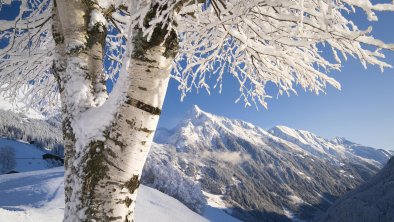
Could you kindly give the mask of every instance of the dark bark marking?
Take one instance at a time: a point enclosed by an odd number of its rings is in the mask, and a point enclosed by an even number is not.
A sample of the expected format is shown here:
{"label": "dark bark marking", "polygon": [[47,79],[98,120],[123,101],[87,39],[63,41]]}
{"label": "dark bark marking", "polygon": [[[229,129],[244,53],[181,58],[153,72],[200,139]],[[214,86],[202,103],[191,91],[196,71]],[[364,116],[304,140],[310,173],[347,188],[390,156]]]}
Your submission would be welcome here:
{"label": "dark bark marking", "polygon": [[136,123],[134,120],[131,120],[127,119],[125,120],[127,124],[129,124],[133,129]]}
{"label": "dark bark marking", "polygon": [[[111,185],[119,187],[121,187],[121,184],[118,182],[112,181],[108,181],[105,183],[107,186]],[[116,189],[114,188],[113,188],[114,190]]]}
{"label": "dark bark marking", "polygon": [[125,203],[126,207],[129,207],[133,201],[134,200],[132,200],[128,197],[126,197],[124,201],[124,205]]}
{"label": "dark bark marking", "polygon": [[138,87],[140,90],[147,91],[147,88],[143,87]]}
{"label": "dark bark marking", "polygon": [[111,161],[107,158],[105,156],[104,159],[107,163],[109,165],[113,167],[119,171],[124,172],[126,172],[124,170],[117,166]]}
{"label": "dark bark marking", "polygon": [[117,158],[118,157],[114,151],[110,149],[105,150],[107,151],[108,155],[112,157],[113,158]]}
{"label": "dark bark marking", "polygon": [[141,131],[149,134],[155,132],[152,130],[150,130],[146,128],[139,128],[139,131]]}
{"label": "dark bark marking", "polygon": [[128,97],[126,104],[128,104],[144,111],[149,113],[153,115],[160,115],[161,113],[161,109],[157,107],[154,107],[150,105],[136,99]]}
{"label": "dark bark marking", "polygon": [[138,178],[140,176],[136,175],[133,175],[130,180],[126,181],[124,185],[124,187],[128,189],[131,195],[132,194],[138,189],[138,188],[140,184],[140,182]]}
{"label": "dark bark marking", "polygon": [[108,219],[103,221],[117,221],[123,218],[120,216],[117,217],[109,217],[105,218]]}
{"label": "dark bark marking", "polygon": [[[105,137],[109,140],[113,141],[115,145],[120,147],[122,151],[123,151],[126,146],[119,138],[121,138],[122,135],[120,133],[116,133],[116,135],[111,136],[109,135],[109,131],[106,131],[105,133]],[[115,158],[118,156],[112,151],[113,152],[108,152],[109,155]],[[116,123],[117,122],[113,122],[113,127],[114,125],[115,127],[114,123]],[[109,148],[108,150],[110,150]]]}
{"label": "dark bark marking", "polygon": [[89,28],[89,24],[91,20],[91,13],[94,9],[98,9],[99,11],[99,6],[92,0],[84,0],[82,1],[86,7],[86,11],[84,16],[85,26],[87,31],[86,44],[87,48],[91,49],[94,45],[99,44],[101,45],[101,49],[104,49],[105,45],[105,40],[107,32],[107,31],[106,27],[100,24],[94,24],[94,26]]}
{"label": "dark bark marking", "polygon": [[[83,182],[82,193],[82,204],[86,206],[93,204],[87,209],[86,214],[88,218],[98,219],[94,217],[96,216],[98,206],[104,201],[96,199],[95,192],[96,187],[102,186],[104,184],[100,184],[100,181],[106,178],[109,179],[109,177],[107,173],[109,169],[105,162],[105,156],[104,152],[97,152],[96,149],[104,150],[104,142],[100,141],[92,141],[88,146],[88,151],[83,160],[86,164],[84,171],[86,180]],[[109,219],[105,221],[114,221]]]}
{"label": "dark bark marking", "polygon": [[[75,56],[81,53],[86,50],[85,46],[82,46],[76,45],[72,47],[69,47],[69,50],[65,53],[72,56]],[[79,67],[83,70],[84,70],[83,67]]]}
{"label": "dark bark marking", "polygon": [[131,220],[131,221],[126,218],[131,215],[132,215],[134,211],[129,211],[125,217],[125,222],[134,222],[134,220]]}
{"label": "dark bark marking", "polygon": [[122,151],[123,151],[126,146],[123,142],[119,140],[114,138],[115,139],[111,139],[114,143],[116,145],[120,147]]}
{"label": "dark bark marking", "polygon": [[[143,35],[143,33],[140,26],[137,30],[137,34],[133,38],[134,47],[133,58],[143,60],[141,61],[146,61],[150,60],[145,57],[146,51],[147,51],[156,46],[163,45],[165,48],[165,52],[162,54],[167,58],[174,58],[178,52],[179,44],[178,37],[176,33],[173,29],[169,30],[167,25],[159,23],[154,29],[150,39],[147,42],[147,38]],[[150,11],[145,16],[143,26],[146,28],[150,27],[150,22],[156,18],[157,13],[160,13],[161,10],[167,10],[167,5],[159,9],[159,4],[154,4]],[[172,25],[176,26],[176,22]]]}

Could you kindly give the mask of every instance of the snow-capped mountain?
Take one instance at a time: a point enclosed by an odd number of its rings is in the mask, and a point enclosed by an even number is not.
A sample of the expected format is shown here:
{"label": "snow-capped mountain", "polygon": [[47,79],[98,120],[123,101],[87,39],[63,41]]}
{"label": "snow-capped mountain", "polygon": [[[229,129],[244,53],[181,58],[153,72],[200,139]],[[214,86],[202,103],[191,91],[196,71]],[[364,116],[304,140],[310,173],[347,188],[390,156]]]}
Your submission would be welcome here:
{"label": "snow-capped mountain", "polygon": [[33,109],[24,107],[23,103],[17,102],[11,102],[6,98],[0,95],[0,109],[6,111],[10,111],[14,113],[22,114],[26,116],[31,119],[45,119],[45,116],[39,112]]}
{"label": "snow-capped mountain", "polygon": [[61,112],[60,103],[59,106],[52,107],[52,108],[43,112],[33,108],[34,107],[27,107],[25,103],[21,101],[23,100],[23,99],[26,95],[22,92],[20,92],[20,93],[17,97],[12,100],[11,99],[4,96],[5,95],[0,95],[0,110],[13,112],[13,113],[22,115],[30,119],[37,120],[44,120],[60,115]]}
{"label": "snow-capped mountain", "polygon": [[378,149],[361,145],[350,141],[342,137],[338,137],[331,140],[326,139],[307,131],[294,129],[284,126],[277,126],[270,129],[268,132],[278,137],[295,144],[302,148],[307,152],[312,155],[334,161],[334,162],[343,159],[351,159],[355,161],[365,161],[380,167],[383,167],[392,155],[390,152],[382,149]]}
{"label": "snow-capped mountain", "polygon": [[326,213],[317,221],[321,222],[335,222],[339,221],[344,222],[392,222],[394,219],[394,156],[381,171],[370,180],[358,188],[336,201],[334,205],[330,207]]}
{"label": "snow-capped mountain", "polygon": [[377,149],[370,147],[361,145],[350,141],[345,138],[341,137],[337,137],[332,140],[332,142],[343,146],[347,148],[347,150],[356,155],[363,158],[372,159],[384,165],[387,163],[388,159],[389,158],[394,155],[394,151],[390,150],[390,151],[382,149]]}
{"label": "snow-capped mountain", "polygon": [[232,215],[244,221],[276,221],[311,220],[324,211],[339,197],[373,176],[389,158],[390,154],[386,156],[382,150],[371,148],[366,152],[360,152],[361,149],[340,143],[339,140],[327,140],[306,131],[296,130],[287,127],[277,126],[267,131],[251,124],[238,120],[233,120],[208,113],[195,106],[175,128],[171,130],[162,129],[157,131],[154,144],[143,173],[143,182],[175,197],[198,212],[200,205],[204,205],[204,198],[209,204],[219,206]]}

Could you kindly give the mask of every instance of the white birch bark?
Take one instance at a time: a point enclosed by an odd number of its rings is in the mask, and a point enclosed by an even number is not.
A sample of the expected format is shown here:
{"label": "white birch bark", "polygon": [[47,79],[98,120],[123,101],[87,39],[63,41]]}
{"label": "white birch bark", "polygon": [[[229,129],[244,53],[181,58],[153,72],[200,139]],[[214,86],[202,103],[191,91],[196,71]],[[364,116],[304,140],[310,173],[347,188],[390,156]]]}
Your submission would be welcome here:
{"label": "white birch bark", "polygon": [[[98,29],[94,31],[88,21],[93,6],[77,0],[65,1],[59,0],[57,6],[60,23],[54,22],[54,30],[61,30],[60,34],[55,31],[54,35],[65,41],[57,44],[59,55],[54,65],[58,77],[61,94],[63,113],[63,126],[66,153],[65,193],[65,222],[91,221],[133,221],[134,215],[134,210],[141,172],[151,145],[160,114],[170,74],[170,67],[173,60],[171,56],[164,56],[166,50],[165,46],[158,46],[164,39],[165,32],[155,35],[155,44],[146,44],[139,48],[137,55],[131,56],[127,72],[128,80],[126,99],[117,109],[110,125],[104,127],[101,136],[90,139],[85,136],[90,127],[84,127],[80,124],[89,118],[100,122],[100,108],[112,104],[106,96],[102,72],[103,51],[105,36]],[[143,38],[137,34],[135,38]],[[90,115],[96,115],[93,119]]]}
{"label": "white birch bark", "polygon": [[[57,5],[56,9],[54,10],[59,21],[55,19],[53,24],[54,36],[58,38],[56,44],[57,58],[54,63],[54,70],[57,75],[61,97],[63,116],[63,129],[65,148],[65,212],[64,221],[90,221],[85,214],[87,206],[92,205],[84,201],[83,188],[89,182],[85,181],[85,169],[86,163],[76,161],[79,158],[84,158],[84,152],[79,152],[76,148],[76,139],[74,130],[72,126],[79,114],[87,110],[100,102],[95,99],[102,97],[102,93],[106,89],[100,86],[102,76],[102,70],[103,50],[105,37],[103,33],[89,33],[87,22],[89,18],[89,8],[85,5],[83,1],[73,0],[61,1],[56,1]],[[85,190],[85,193],[90,191]]]}
{"label": "white birch bark", "polygon": [[157,126],[168,83],[172,58],[167,58],[163,56],[165,48],[158,46],[148,50],[145,55],[146,60],[132,59],[128,71],[130,82],[126,100],[119,109],[114,120],[104,133],[104,141],[93,141],[84,149],[83,156],[68,158],[73,161],[70,167],[66,182],[73,185],[67,187],[73,190],[68,193],[70,200],[66,206],[65,221],[133,221],[135,204],[142,170],[153,139],[154,133]]}
{"label": "white birch bark", "polygon": [[167,87],[170,74],[170,65],[173,58],[165,58],[163,55],[165,47],[157,47],[150,49],[146,54],[147,61],[132,59],[128,71],[130,78],[130,85],[127,94],[127,98],[124,104],[120,107],[113,123],[108,129],[105,136],[106,141],[97,141],[90,144],[87,165],[85,181],[91,181],[86,190],[91,192],[85,201],[91,202],[83,205],[88,206],[87,218],[99,221],[133,221],[134,215],[134,209],[142,170],[151,145],[160,114]]}

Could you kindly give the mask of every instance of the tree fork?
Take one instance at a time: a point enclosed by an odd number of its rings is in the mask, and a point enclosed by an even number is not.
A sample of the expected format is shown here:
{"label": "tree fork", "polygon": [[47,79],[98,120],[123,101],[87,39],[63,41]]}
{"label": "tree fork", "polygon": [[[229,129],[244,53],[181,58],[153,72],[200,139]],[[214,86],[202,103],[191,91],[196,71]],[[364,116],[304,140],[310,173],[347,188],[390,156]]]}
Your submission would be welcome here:
{"label": "tree fork", "polygon": [[[89,208],[86,212],[86,222],[90,219],[105,218],[105,221],[133,221],[134,217],[134,209],[142,170],[152,142],[154,134],[159,118],[170,74],[170,65],[173,58],[167,58],[163,56],[165,50],[164,47],[158,46],[149,49],[146,53],[146,57],[149,61],[131,59],[131,63],[129,67],[130,83],[126,100],[119,109],[112,125],[108,127],[105,136],[105,141],[98,141],[92,142],[89,146],[89,152],[86,163],[85,173],[86,177],[83,193],[90,194],[83,197],[85,204],[90,203]],[[97,177],[95,170],[99,170]],[[150,71],[146,72],[148,65]],[[93,157],[97,160],[92,161]]]}
{"label": "tree fork", "polygon": [[[119,109],[112,125],[107,128],[106,139],[98,151],[94,144],[102,142],[97,141],[90,144],[89,153],[85,174],[87,177],[84,182],[89,184],[86,191],[91,190],[91,195],[86,196],[85,203],[92,203],[87,211],[87,218],[93,219],[98,218],[105,218],[105,221],[133,221],[135,204],[142,170],[151,145],[160,114],[168,84],[170,73],[170,67],[173,60],[172,54],[167,53],[166,46],[160,46],[165,39],[165,32],[161,30],[156,30],[154,42],[147,42],[140,32],[134,35],[134,50],[128,72],[130,79],[130,85],[127,92],[126,100]],[[99,169],[101,177],[96,177],[89,171]],[[176,41],[173,45],[178,45],[177,39],[173,35],[165,41]],[[99,157],[100,161],[95,161],[88,160]],[[102,154],[94,154],[95,151]]]}
{"label": "tree fork", "polygon": [[[133,221],[135,204],[142,170],[151,145],[160,114],[168,84],[171,64],[178,48],[177,37],[175,33],[167,34],[166,28],[162,29],[158,28],[154,30],[153,38],[147,41],[139,29],[134,32],[133,41],[134,45],[127,74],[130,81],[125,101],[119,107],[111,125],[103,132],[104,139],[93,141],[83,147],[76,148],[77,140],[73,132],[72,124],[76,116],[95,106],[100,106],[99,102],[91,104],[89,100],[74,104],[68,102],[68,89],[78,78],[73,80],[80,70],[83,79],[88,79],[90,87],[91,100],[95,100],[100,91],[95,90],[96,78],[100,79],[98,70],[102,70],[102,62],[105,33],[100,32],[100,27],[95,25],[89,29],[87,21],[90,16],[90,11],[95,9],[95,5],[90,1],[64,1],[58,0],[60,21],[59,26],[63,35],[58,35],[57,47],[64,47],[65,69],[58,78],[62,96],[64,137],[69,142],[66,151],[65,196],[66,194],[65,222],[73,221]],[[155,10],[152,10],[146,20],[147,22],[154,17]],[[82,45],[74,44],[76,40],[85,43]]]}

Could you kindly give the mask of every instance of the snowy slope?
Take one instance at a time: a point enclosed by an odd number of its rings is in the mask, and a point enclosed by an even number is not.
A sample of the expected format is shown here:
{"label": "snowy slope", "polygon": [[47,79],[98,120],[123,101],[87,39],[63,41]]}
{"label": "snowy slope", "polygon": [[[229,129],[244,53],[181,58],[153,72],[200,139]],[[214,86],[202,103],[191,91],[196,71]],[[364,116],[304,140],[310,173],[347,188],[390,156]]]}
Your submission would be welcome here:
{"label": "snowy slope", "polygon": [[351,153],[360,157],[368,159],[372,159],[382,164],[383,165],[385,165],[390,157],[394,155],[393,151],[390,150],[378,149],[371,147],[361,145],[348,140],[346,138],[340,137],[336,137],[338,138],[334,138],[331,142],[345,147]]}
{"label": "snowy slope", "polygon": [[314,134],[307,131],[294,129],[284,126],[278,126],[271,128],[268,132],[276,136],[292,143],[296,144],[302,148],[309,153],[316,156],[323,158],[333,158],[337,159],[346,157],[346,150],[344,147],[331,143],[327,140]]}
{"label": "snowy slope", "polygon": [[10,147],[15,151],[16,166],[13,170],[20,172],[24,172],[38,170],[47,169],[51,167],[50,163],[43,159],[42,160],[42,155],[46,153],[41,149],[35,146],[21,141],[17,141],[5,139],[0,138],[0,148],[5,146]]}
{"label": "snowy slope", "polygon": [[[64,172],[63,168],[55,168],[47,170],[7,175],[0,175],[0,222],[32,222],[45,221],[58,222],[62,221],[64,208],[64,193],[63,180]],[[157,221],[164,222],[202,222],[206,221],[229,222],[237,222],[238,220],[232,218],[221,211],[213,208],[208,209],[207,219],[192,211],[175,199],[164,194],[154,189],[141,185],[136,207],[136,222],[153,222]]]}
{"label": "snowy slope", "polygon": [[331,207],[328,210],[318,221],[321,222],[335,222],[339,221],[344,222],[390,222],[394,221],[394,158],[391,158],[385,167],[375,176],[370,180],[358,188],[341,198]]}
{"label": "snowy slope", "polygon": [[312,155],[329,160],[335,161],[343,159],[351,159],[355,161],[366,161],[379,167],[383,167],[391,156],[391,154],[386,150],[363,146],[340,137],[329,140],[316,135],[307,131],[294,129],[284,126],[277,126],[270,129],[268,132],[275,136],[290,142],[296,144]]}

